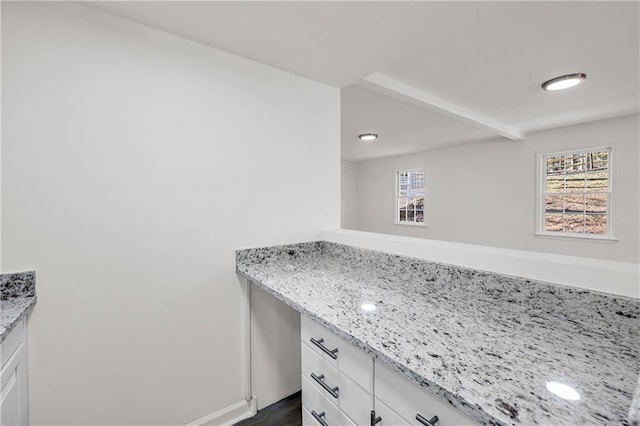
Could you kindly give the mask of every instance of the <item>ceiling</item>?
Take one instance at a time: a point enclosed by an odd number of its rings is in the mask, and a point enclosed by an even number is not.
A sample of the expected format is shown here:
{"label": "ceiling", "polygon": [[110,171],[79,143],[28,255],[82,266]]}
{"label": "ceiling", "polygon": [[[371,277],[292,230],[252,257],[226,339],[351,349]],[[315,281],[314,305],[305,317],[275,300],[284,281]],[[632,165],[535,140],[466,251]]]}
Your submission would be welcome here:
{"label": "ceiling", "polygon": [[[355,84],[342,90],[341,97],[341,117],[342,159],[348,161],[358,161],[420,151],[442,147],[491,139],[495,137],[493,133],[461,122],[434,112],[427,111],[421,107],[366,89]],[[374,142],[363,142],[358,139],[358,135],[374,130],[381,136]]]}
{"label": "ceiling", "polygon": [[[469,143],[505,136],[505,143],[517,143],[527,132],[634,113],[640,111],[640,50],[639,3],[602,1],[567,2],[251,2],[126,1],[122,2],[83,2],[89,6],[289,72],[342,89],[342,159],[355,161],[420,151],[454,144]],[[585,72],[588,76],[586,84],[561,92],[543,92],[539,85],[546,79],[573,72]],[[357,140],[357,133],[373,130],[381,135],[377,142],[365,144]]]}

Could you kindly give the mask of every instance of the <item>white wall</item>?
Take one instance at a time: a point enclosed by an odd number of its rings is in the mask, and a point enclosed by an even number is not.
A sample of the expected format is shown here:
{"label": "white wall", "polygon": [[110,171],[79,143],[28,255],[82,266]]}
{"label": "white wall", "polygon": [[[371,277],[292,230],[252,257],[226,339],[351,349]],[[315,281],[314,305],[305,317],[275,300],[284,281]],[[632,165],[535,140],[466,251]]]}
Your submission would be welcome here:
{"label": "white wall", "polygon": [[[339,227],[339,91],[334,89],[72,3],[2,3],[2,172],[3,270],[37,269],[39,302],[29,321],[31,424],[185,424],[242,399],[242,287],[234,272],[234,248],[314,239],[320,230]],[[299,389],[298,315],[272,298],[254,297],[256,321],[268,315],[270,327],[255,327],[254,355],[255,391],[262,406]],[[301,212],[297,206],[315,206]]]}
{"label": "white wall", "polygon": [[[524,142],[497,140],[357,163],[357,230],[543,252],[630,262],[639,262],[639,161],[639,116],[630,116],[555,129],[529,134]],[[614,232],[619,241],[602,241],[534,237],[536,205],[536,153],[568,150],[603,146],[613,146],[613,194],[612,209]],[[427,173],[426,220],[428,227],[414,227],[393,224],[395,171],[400,169],[425,167]]]}
{"label": "white wall", "polygon": [[341,228],[346,229],[355,229],[357,225],[357,164],[353,162],[341,161]]}

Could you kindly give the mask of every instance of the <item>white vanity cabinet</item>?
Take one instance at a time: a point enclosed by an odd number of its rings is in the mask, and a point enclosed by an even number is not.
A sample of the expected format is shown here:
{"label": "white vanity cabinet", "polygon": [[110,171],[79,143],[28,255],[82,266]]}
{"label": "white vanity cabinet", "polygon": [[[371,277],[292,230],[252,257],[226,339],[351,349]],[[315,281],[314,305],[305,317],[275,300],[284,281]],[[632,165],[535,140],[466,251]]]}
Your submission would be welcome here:
{"label": "white vanity cabinet", "polygon": [[303,316],[301,322],[302,388],[303,426],[349,425],[378,425],[457,426],[478,425],[479,423],[454,408],[446,402],[429,392],[422,389],[386,366],[375,362],[373,357],[309,319]]}
{"label": "white vanity cabinet", "polygon": [[28,394],[26,336],[26,325],[23,318],[0,344],[0,426],[28,425]]}

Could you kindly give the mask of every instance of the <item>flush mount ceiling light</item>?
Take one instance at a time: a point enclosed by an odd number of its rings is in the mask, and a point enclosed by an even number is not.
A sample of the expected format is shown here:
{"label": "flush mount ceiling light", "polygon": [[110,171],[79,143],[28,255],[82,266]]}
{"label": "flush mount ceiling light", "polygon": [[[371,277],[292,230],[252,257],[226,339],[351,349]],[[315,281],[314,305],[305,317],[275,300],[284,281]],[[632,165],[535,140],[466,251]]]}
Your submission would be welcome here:
{"label": "flush mount ceiling light", "polygon": [[378,134],[374,133],[363,133],[358,136],[360,140],[365,141],[373,141],[377,139],[378,138]]}
{"label": "flush mount ceiling light", "polygon": [[544,82],[541,86],[544,90],[551,91],[556,91],[566,89],[572,87],[581,83],[586,80],[587,75],[583,73],[575,73],[557,77]]}

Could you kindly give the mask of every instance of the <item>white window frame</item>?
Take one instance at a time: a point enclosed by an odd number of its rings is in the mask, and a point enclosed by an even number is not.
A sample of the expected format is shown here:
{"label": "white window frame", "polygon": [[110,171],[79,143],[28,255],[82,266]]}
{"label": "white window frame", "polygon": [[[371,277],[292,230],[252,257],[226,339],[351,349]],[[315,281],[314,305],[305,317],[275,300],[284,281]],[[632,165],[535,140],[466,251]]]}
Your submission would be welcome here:
{"label": "white window frame", "polygon": [[[423,168],[412,168],[410,169],[401,169],[395,171],[395,177],[394,200],[394,210],[393,214],[394,219],[393,224],[395,225],[425,227],[427,226],[426,221],[426,170]],[[425,192],[424,203],[423,222],[403,222],[399,221],[399,207],[398,203],[399,195],[399,174],[404,172],[408,173],[415,172],[420,172],[425,174]]]}
{"label": "white window frame", "polygon": [[[541,237],[562,238],[589,240],[603,240],[618,241],[613,236],[612,204],[613,194],[614,149],[610,146],[590,148],[552,152],[537,152],[537,176],[536,207],[537,213],[536,227],[534,235]],[[604,151],[608,152],[608,193],[606,209],[607,209],[607,234],[576,233],[557,231],[547,231],[544,229],[545,215],[545,203],[546,173],[546,159],[549,157],[582,153],[594,152],[597,151]]]}

